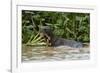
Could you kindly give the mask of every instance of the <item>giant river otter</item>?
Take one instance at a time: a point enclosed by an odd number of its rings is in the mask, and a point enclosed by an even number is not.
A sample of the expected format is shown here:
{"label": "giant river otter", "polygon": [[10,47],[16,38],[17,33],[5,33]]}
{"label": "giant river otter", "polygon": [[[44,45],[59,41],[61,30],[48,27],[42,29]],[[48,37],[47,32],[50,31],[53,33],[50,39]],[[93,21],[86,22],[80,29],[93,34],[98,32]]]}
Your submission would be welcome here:
{"label": "giant river otter", "polygon": [[56,37],[53,33],[49,26],[44,26],[40,27],[40,35],[42,36],[47,40],[48,46],[54,46],[52,47],[63,46],[67,46],[75,48],[82,48],[83,46],[84,45],[80,42],[74,41],[75,40],[70,40],[62,38]]}

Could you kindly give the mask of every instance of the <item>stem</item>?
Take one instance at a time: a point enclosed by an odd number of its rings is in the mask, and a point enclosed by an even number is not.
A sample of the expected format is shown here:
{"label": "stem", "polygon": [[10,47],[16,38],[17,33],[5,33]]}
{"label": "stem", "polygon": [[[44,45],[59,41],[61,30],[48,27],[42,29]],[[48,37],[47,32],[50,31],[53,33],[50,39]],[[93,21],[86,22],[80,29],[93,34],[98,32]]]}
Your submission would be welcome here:
{"label": "stem", "polygon": [[32,44],[33,43],[37,42],[43,37],[42,36],[38,37],[36,40],[32,40]]}
{"label": "stem", "polygon": [[32,41],[36,40],[37,37],[38,39],[39,34],[39,32],[33,39]]}

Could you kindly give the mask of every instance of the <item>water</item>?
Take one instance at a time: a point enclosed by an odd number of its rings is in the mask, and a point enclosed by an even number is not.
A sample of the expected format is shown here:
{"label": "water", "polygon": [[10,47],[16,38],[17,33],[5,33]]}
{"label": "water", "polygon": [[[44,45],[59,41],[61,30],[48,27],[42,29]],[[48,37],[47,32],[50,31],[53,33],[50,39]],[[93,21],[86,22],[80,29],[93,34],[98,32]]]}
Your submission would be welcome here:
{"label": "water", "polygon": [[29,46],[23,45],[22,48],[22,60],[23,62],[27,62],[42,61],[54,61],[69,60],[88,60],[90,58],[89,47],[77,48],[73,48],[65,46],[53,47],[39,46]]}

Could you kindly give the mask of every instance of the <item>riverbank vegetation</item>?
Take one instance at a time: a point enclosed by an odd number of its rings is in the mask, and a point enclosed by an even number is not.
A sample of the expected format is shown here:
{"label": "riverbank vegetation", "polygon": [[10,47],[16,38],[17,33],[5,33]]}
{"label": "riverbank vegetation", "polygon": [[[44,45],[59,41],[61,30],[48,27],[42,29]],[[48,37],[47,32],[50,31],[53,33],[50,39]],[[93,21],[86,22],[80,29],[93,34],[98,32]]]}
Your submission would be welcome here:
{"label": "riverbank vegetation", "polygon": [[83,13],[67,12],[59,12],[43,11],[36,11],[22,10],[22,43],[25,44],[35,44],[33,43],[37,44],[40,43],[45,44],[44,39],[39,36],[39,27],[44,26],[49,26],[52,30],[52,32],[56,35],[54,36],[62,37],[62,38],[74,40],[83,42],[84,43],[89,43],[90,41],[90,14],[88,13]]}

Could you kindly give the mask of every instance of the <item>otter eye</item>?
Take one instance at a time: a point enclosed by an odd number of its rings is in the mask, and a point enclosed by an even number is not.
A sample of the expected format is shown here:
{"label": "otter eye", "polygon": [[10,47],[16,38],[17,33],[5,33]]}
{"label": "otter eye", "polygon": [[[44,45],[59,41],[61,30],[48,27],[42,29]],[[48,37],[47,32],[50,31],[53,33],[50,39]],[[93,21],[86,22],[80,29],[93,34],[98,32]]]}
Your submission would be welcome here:
{"label": "otter eye", "polygon": [[44,29],[44,33],[45,32],[47,33],[51,31],[48,29]]}
{"label": "otter eye", "polygon": [[47,30],[48,29],[44,29],[45,33]]}

